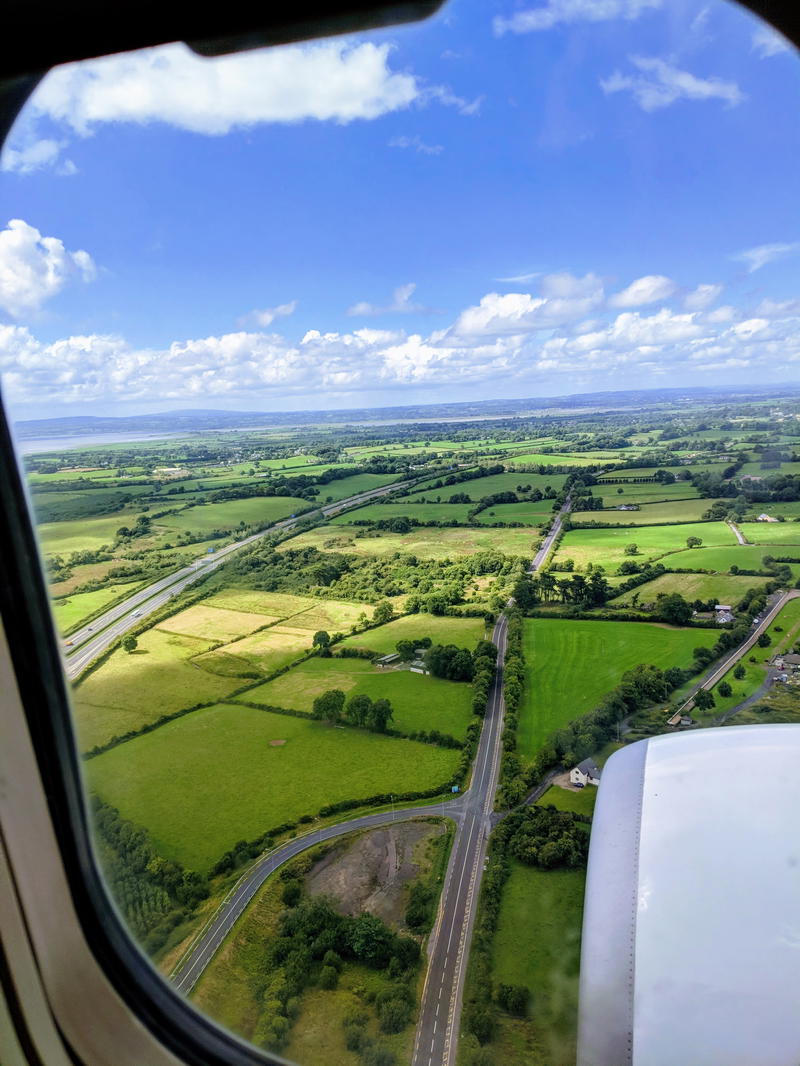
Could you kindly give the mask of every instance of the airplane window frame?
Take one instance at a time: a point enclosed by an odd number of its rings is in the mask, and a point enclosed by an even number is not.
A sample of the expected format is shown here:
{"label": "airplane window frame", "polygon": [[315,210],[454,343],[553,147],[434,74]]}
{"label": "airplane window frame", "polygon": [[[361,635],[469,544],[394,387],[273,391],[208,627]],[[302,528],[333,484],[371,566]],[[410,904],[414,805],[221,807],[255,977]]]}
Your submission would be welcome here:
{"label": "airplane window frame", "polygon": [[[134,944],[112,904],[95,861],[65,679],[48,600],[33,524],[5,410],[0,402],[0,605],[0,613],[16,683],[63,869],[82,936],[94,960],[136,1023],[140,1024],[178,1061],[199,1066],[248,1066],[285,1062],[282,1058],[248,1045],[200,1013],[171,988]],[[4,141],[19,111],[40,80],[41,74],[21,74],[18,63],[0,61],[0,139]],[[290,29],[276,30],[272,41],[324,36],[336,31],[336,18],[343,8],[341,0],[307,4],[305,21],[278,13],[274,22]],[[782,0],[746,0],[744,5],[800,47],[800,10]],[[162,30],[171,23],[155,14],[142,32],[131,32],[126,41],[101,42],[93,36],[88,55],[157,43],[175,36]],[[48,46],[33,50],[43,66],[80,57],[81,17],[54,53]],[[246,27],[238,13],[230,18],[233,47],[268,40],[269,26],[249,27],[250,36],[241,36]],[[350,3],[350,10],[395,7],[405,12],[430,13],[439,3],[379,4],[374,0]],[[14,981],[6,957],[0,954],[0,985],[14,1014]],[[29,11],[46,24],[48,11],[30,4]],[[22,1049],[31,1063],[44,1061],[35,1048]],[[67,1047],[67,1056],[74,1062],[92,1063]],[[207,26],[200,33],[179,33],[183,38],[207,37]],[[192,15],[186,11],[182,26],[192,29]],[[94,12],[84,11],[85,22],[94,17]],[[212,52],[213,43],[198,49]],[[350,22],[340,33],[354,29]],[[8,692],[3,702],[13,702]],[[24,811],[15,816],[24,821]]]}

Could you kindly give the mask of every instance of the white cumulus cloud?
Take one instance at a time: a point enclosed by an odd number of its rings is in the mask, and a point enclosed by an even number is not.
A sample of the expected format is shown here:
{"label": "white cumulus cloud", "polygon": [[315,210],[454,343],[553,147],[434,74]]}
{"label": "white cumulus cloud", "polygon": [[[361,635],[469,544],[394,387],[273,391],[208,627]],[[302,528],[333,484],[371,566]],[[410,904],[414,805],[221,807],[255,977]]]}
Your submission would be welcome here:
{"label": "white cumulus cloud", "polygon": [[517,12],[509,16],[497,16],[493,23],[495,35],[501,36],[507,32],[519,34],[550,29],[559,24],[607,21],[619,19],[632,20],[638,19],[642,13],[661,7],[662,0],[549,0],[545,5]]}
{"label": "white cumulus cloud", "polygon": [[609,298],[609,306],[619,308],[631,308],[669,299],[676,291],[677,285],[669,278],[662,275],[648,275],[634,281],[625,289]]}
{"label": "white cumulus cloud", "polygon": [[77,169],[71,160],[62,160],[61,153],[67,142],[47,138],[43,138],[18,145],[12,143],[5,146],[0,157],[0,170],[25,175],[44,169],[53,169],[59,175],[67,176],[77,173]]}
{"label": "white cumulus cloud", "polygon": [[297,45],[208,59],[199,57],[181,43],[57,68],[46,77],[32,98],[31,107],[85,136],[102,123],[125,122],[142,124],[160,122],[199,133],[218,135],[264,123],[292,123],[312,119],[346,123],[359,119],[370,119],[408,107],[423,91],[415,75],[389,69],[390,44],[354,44],[339,40],[310,45]]}
{"label": "white cumulus cloud", "polygon": [[700,284],[693,290],[685,295],[683,303],[686,310],[692,311],[703,310],[718,299],[723,290],[722,284]]}
{"label": "white cumulus cloud", "polygon": [[742,251],[731,256],[733,260],[745,263],[749,273],[753,273],[768,264],[800,250],[800,242],[783,243],[776,242],[758,246]]}
{"label": "white cumulus cloud", "polygon": [[37,311],[46,301],[55,296],[71,278],[90,282],[96,275],[95,265],[88,253],[82,250],[69,252],[59,238],[43,236],[38,229],[19,219],[9,221],[7,228],[0,232],[0,307],[15,318]]}
{"label": "white cumulus cloud", "polygon": [[[287,400],[309,408],[317,402],[330,407],[332,397],[358,399],[395,388],[422,390],[416,394],[435,399],[436,391],[471,385],[483,395],[527,394],[544,384],[552,391],[575,391],[575,387],[627,387],[668,375],[675,380],[698,381],[697,375],[726,369],[749,381],[755,372],[796,379],[800,356],[800,308],[797,301],[764,299],[748,312],[729,305],[708,309],[721,287],[703,284],[687,294],[706,306],[676,311],[669,307],[611,310],[599,275],[576,276],[563,272],[542,277],[536,293],[488,293],[456,316],[451,326],[426,333],[365,327],[346,332],[311,327],[297,343],[275,332],[252,330],[174,340],[162,347],[136,348],[119,336],[97,334],[71,336],[46,344],[21,325],[0,325],[0,369],[10,402],[85,406],[94,410],[118,403],[188,402],[198,404],[218,401],[277,404]],[[663,293],[683,294],[671,280],[649,274],[624,291],[639,289],[638,299],[655,291],[660,280]],[[414,290],[406,285],[396,291],[395,304],[409,305]]]}
{"label": "white cumulus cloud", "polygon": [[616,71],[607,79],[601,79],[600,83],[604,93],[629,92],[643,110],[650,112],[667,107],[680,100],[704,101],[720,100],[732,107],[746,99],[736,83],[713,77],[702,78],[680,69],[658,57],[631,56],[630,61],[639,73],[629,75]]}

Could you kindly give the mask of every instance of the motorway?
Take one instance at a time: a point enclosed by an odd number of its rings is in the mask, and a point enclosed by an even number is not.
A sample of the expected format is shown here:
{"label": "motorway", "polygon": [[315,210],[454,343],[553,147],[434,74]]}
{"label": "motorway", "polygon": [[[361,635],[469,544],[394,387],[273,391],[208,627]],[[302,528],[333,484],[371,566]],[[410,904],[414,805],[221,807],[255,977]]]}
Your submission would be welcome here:
{"label": "motorway", "polygon": [[[65,656],[65,668],[68,678],[72,681],[83,672],[89,664],[105,651],[119,638],[194,582],[223,564],[231,554],[274,532],[290,529],[308,517],[308,512],[278,522],[267,528],[228,545],[211,555],[205,556],[142,589],[71,635],[66,642],[74,649]],[[368,502],[374,498],[409,486],[413,482],[407,481],[387,485],[320,507],[319,511],[326,517]]]}
{"label": "motorway", "polygon": [[[259,858],[240,878],[183,955],[171,975],[174,986],[185,994],[189,993],[259,888],[279,866],[308,848],[351,832],[416,817],[445,815],[455,820],[456,828],[436,922],[428,944],[428,961],[411,1066],[451,1066],[455,1062],[468,957],[491,825],[494,800],[499,776],[504,705],[503,694],[503,661],[505,657],[507,620],[502,615],[494,627],[493,639],[498,648],[498,664],[477,749],[470,786],[460,797],[442,803],[378,812],[314,831],[288,842]],[[561,529],[562,521],[570,506],[567,500],[531,566],[531,572],[541,567]]]}

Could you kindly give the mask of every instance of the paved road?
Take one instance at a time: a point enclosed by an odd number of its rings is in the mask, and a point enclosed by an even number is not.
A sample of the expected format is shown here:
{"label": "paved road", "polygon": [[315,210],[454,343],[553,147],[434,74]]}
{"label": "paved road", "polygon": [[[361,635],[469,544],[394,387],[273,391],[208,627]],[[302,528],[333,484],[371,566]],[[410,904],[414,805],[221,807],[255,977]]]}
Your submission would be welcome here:
{"label": "paved road", "polygon": [[541,547],[537,552],[528,570],[529,573],[533,573],[539,570],[546,560],[553,545],[561,530],[563,519],[569,511],[571,505],[571,501],[568,496],[561,509],[558,513],[556,517],[550,532],[547,535]]}
{"label": "paved road", "polygon": [[439,915],[429,945],[428,969],[423,992],[411,1066],[448,1066],[455,1061],[465,977],[490,828],[490,818],[499,776],[504,703],[503,696],[503,659],[505,654],[507,621],[502,615],[495,627],[493,639],[498,648],[498,668],[490,695],[473,771],[472,785],[464,797],[463,816],[456,831],[440,903]]}
{"label": "paved road", "polygon": [[688,697],[678,710],[682,712],[692,701],[697,692],[700,688],[711,689],[728,671],[737,662],[756,644],[758,638],[774,621],[787,602],[800,596],[800,590],[791,590],[780,595],[769,608],[757,626],[753,627],[752,631],[746,640],[726,656],[699,682],[693,686]]}
{"label": "paved road", "polygon": [[170,976],[176,988],[185,994],[189,993],[255,894],[270,875],[282,865],[308,848],[357,830],[377,827],[416,817],[447,815],[459,824],[463,820],[467,797],[466,792],[454,799],[425,806],[377,812],[319,829],[289,841],[261,857],[241,876],[207,923],[196,936]]}
{"label": "paved road", "polygon": [[[489,835],[493,822],[493,804],[499,777],[504,706],[503,691],[503,663],[506,647],[507,619],[502,615],[494,628],[493,639],[498,648],[498,667],[491,691],[468,790],[458,798],[438,804],[367,815],[321,829],[291,841],[258,860],[242,876],[181,959],[171,977],[179,991],[189,993],[261,885],[281,865],[314,844],[358,830],[425,815],[447,815],[456,821],[456,829],[437,918],[429,943],[428,964],[411,1066],[451,1066],[455,1064],[466,970]],[[568,498],[558,515],[551,531],[533,561],[529,572],[535,572],[545,561],[571,503]]]}
{"label": "paved road", "polygon": [[[267,528],[224,547],[212,555],[207,555],[142,589],[69,637],[68,641],[73,649],[66,655],[66,674],[71,679],[75,679],[95,659],[106,650],[123,634],[140,623],[141,619],[153,613],[188,586],[224,563],[231,554],[274,532],[291,529],[307,517],[306,513],[297,517],[284,519]],[[410,485],[411,480],[387,485],[324,506],[319,509],[326,517]]]}

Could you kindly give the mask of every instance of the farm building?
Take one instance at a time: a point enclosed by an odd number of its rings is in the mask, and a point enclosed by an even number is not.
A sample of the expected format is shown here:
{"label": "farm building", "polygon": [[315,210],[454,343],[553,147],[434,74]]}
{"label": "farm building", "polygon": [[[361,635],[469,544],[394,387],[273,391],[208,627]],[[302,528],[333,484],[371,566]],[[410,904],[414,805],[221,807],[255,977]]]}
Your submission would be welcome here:
{"label": "farm building", "polygon": [[375,665],[379,667],[386,667],[394,664],[400,661],[400,654],[396,652],[382,656],[375,660]]}
{"label": "farm building", "polygon": [[756,520],[760,522],[777,522],[778,519],[769,515],[765,513],[762,513],[758,515]]}
{"label": "farm building", "polygon": [[601,771],[591,758],[587,758],[570,770],[569,778],[571,783],[575,785],[585,786],[586,784],[597,785],[600,783]]}
{"label": "farm building", "polygon": [[719,623],[733,622],[733,610],[731,605],[716,604],[715,607],[716,621]]}

